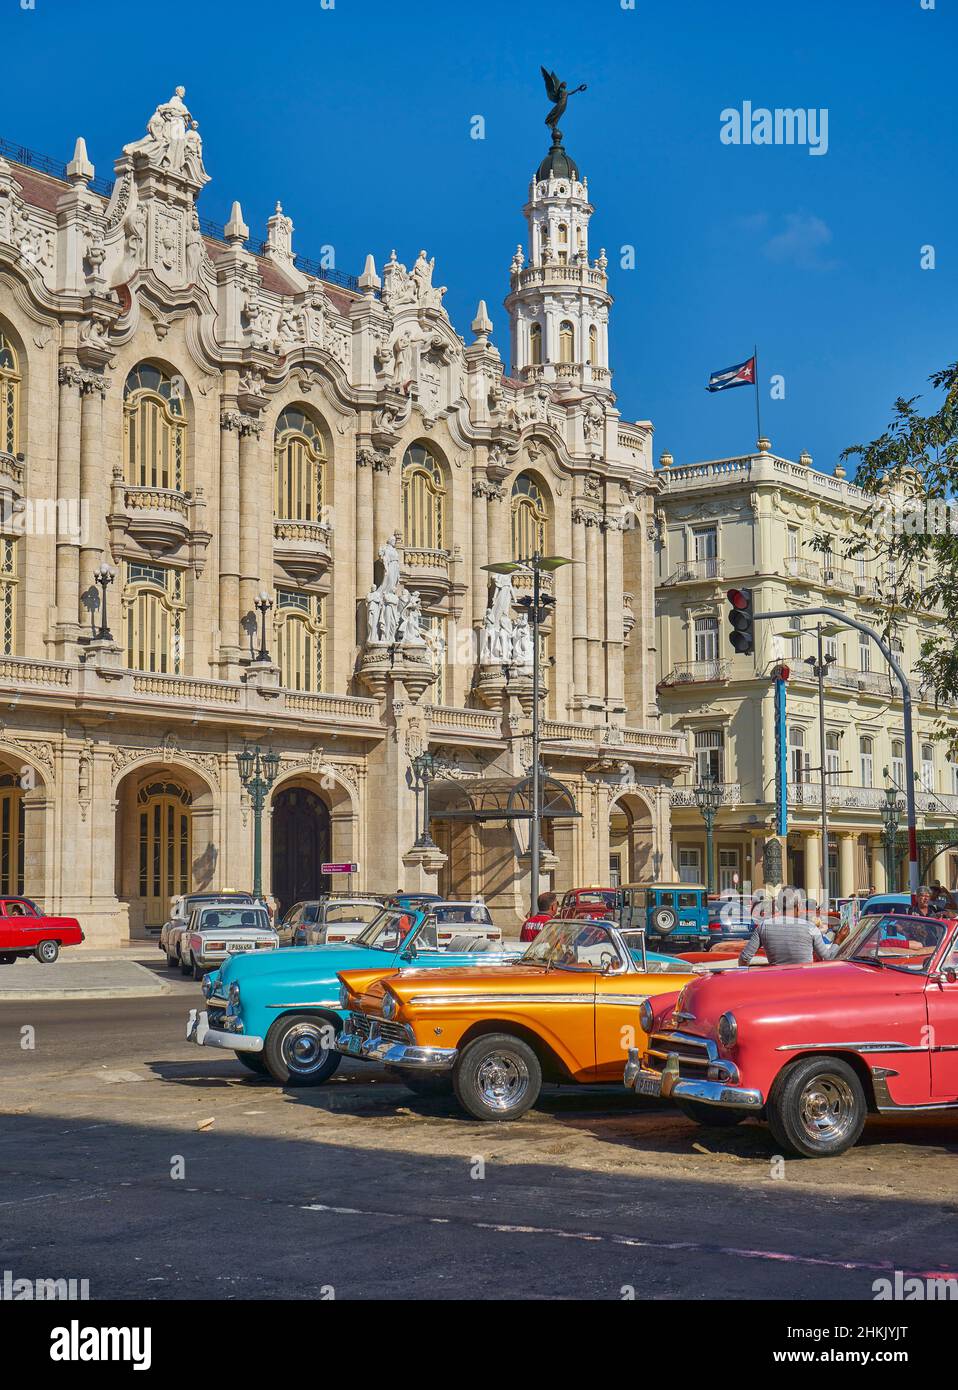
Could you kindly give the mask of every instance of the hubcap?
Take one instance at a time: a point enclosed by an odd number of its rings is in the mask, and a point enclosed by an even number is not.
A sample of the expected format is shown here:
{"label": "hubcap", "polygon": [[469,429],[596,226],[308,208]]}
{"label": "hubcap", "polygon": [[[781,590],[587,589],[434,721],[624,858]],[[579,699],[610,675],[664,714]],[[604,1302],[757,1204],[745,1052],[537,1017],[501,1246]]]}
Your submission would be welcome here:
{"label": "hubcap", "polygon": [[322,1044],[320,1033],[311,1025],[301,1024],[290,1030],[283,1043],[283,1053],[286,1064],[290,1071],[305,1075],[315,1072],[326,1060],[329,1051]]}
{"label": "hubcap", "polygon": [[822,1074],[811,1079],[802,1091],[799,1103],[800,1120],[806,1134],[811,1140],[833,1142],[841,1140],[853,1127],[855,1116],[855,1099],[852,1089],[843,1078],[830,1074]]}
{"label": "hubcap", "polygon": [[477,1074],[477,1085],[484,1102],[490,1109],[501,1112],[510,1110],[522,1101],[529,1087],[529,1074],[525,1063],[521,1057],[512,1054],[497,1052],[486,1057],[479,1066]]}

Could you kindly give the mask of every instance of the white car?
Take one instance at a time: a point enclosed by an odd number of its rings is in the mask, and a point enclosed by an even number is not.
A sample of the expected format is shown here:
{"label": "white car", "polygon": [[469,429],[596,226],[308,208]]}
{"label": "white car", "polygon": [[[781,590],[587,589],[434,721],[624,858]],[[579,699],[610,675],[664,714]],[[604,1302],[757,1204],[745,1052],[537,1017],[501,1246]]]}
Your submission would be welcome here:
{"label": "white car", "polygon": [[220,906],[195,909],[179,944],[181,971],[199,981],[206,971],[216,968],[231,955],[267,949],[278,949],[279,934],[272,928],[268,911],[260,906]]}
{"label": "white car", "polygon": [[437,942],[439,950],[449,950],[455,938],[502,943],[502,929],[495,925],[487,907],[484,903],[473,901],[443,901],[429,904],[426,909],[436,922]]}
{"label": "white car", "polygon": [[170,900],[169,917],[160,930],[158,947],[167,957],[167,964],[174,969],[180,962],[180,950],[182,934],[186,929],[192,913],[196,908],[220,904],[224,906],[253,905],[255,901],[251,892],[223,890],[173,896]]}
{"label": "white car", "polygon": [[355,939],[384,910],[381,901],[367,898],[331,899],[316,905],[315,920],[308,924],[304,922],[295,936],[292,944],[299,944],[304,937],[303,944],[314,945],[340,944]]}

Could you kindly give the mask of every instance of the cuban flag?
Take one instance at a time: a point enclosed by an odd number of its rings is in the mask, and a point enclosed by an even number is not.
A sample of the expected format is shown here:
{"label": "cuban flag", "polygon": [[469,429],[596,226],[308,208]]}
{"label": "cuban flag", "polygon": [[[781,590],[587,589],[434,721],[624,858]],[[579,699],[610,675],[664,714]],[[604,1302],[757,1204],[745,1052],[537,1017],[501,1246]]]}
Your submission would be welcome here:
{"label": "cuban flag", "polygon": [[741,386],[755,385],[755,358],[754,356],[740,364],[712,373],[706,389],[710,392],[714,392]]}

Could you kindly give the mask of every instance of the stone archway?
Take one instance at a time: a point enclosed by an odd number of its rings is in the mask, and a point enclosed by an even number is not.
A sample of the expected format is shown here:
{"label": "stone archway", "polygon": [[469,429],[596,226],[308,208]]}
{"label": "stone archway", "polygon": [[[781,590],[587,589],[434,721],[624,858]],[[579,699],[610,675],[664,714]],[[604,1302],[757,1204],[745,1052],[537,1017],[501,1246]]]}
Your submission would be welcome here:
{"label": "stone archway", "polygon": [[[321,873],[322,862],[353,862],[358,859],[356,814],[351,794],[331,775],[298,774],[280,782],[274,789],[269,808],[269,846],[264,845],[264,860],[270,865],[269,892],[277,899],[281,915],[297,901],[318,897],[320,893],[348,887],[348,878],[331,879]],[[352,881],[351,887],[359,888],[359,879]]]}
{"label": "stone archway", "polygon": [[47,783],[38,768],[26,760],[19,750],[15,752],[0,749],[0,892],[16,895],[23,894],[46,906],[54,890],[52,865],[48,861],[48,853],[54,838],[48,836],[48,815],[52,813],[52,800]]}
{"label": "stone archway", "polygon": [[654,821],[651,807],[642,797],[634,793],[626,793],[616,798],[610,806],[609,839],[610,875],[617,864],[621,882],[635,883],[653,881],[660,876],[659,856],[656,851]]}

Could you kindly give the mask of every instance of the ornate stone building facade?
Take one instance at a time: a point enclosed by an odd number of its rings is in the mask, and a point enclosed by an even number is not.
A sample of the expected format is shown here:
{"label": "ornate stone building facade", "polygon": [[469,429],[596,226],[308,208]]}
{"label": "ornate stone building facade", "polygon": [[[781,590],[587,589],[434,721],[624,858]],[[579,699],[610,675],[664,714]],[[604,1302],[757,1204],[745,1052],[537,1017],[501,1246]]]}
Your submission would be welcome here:
{"label": "ornate stone building facade", "polygon": [[[513,260],[509,298],[516,375],[506,374],[481,302],[467,344],[451,326],[425,250],[407,267],[392,253],[379,276],[372,255],[356,280],[307,262],[293,251],[293,223],[277,204],[264,244],[254,249],[238,202],[221,234],[200,221],[196,201],[208,179],[197,125],[179,88],[115,162],[113,181],[96,180],[82,139],[66,168],[0,144],[0,540],[0,890],[27,892],[50,909],[78,914],[93,941],[120,941],[161,924],[171,892],[250,883],[253,826],[235,755],[256,742],[281,756],[263,824],[266,885],[283,906],[323,889],[322,861],[357,861],[356,887],[432,887],[456,896],[482,893],[506,926],[521,917],[528,891],[525,821],[491,818],[482,786],[519,786],[530,765],[531,639],[520,605],[524,576],[491,594],[486,564],[542,550],[578,561],[554,576],[555,614],[545,629],[544,765],[570,792],[579,815],[547,822],[545,872],[554,886],[669,871],[669,784],[688,764],[684,737],[661,728],[656,700],[653,616],[651,425],[623,422],[611,391],[605,255],[589,259],[587,184],[557,141],[532,181],[529,202],[531,245]],[[423,836],[410,759],[427,747],[438,756],[430,836]]]}

